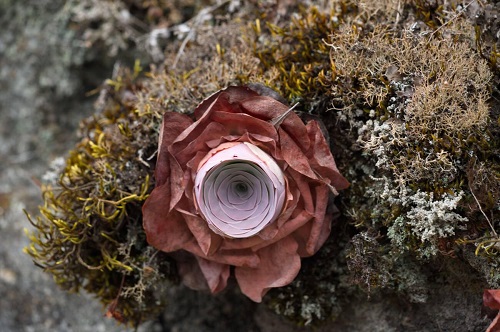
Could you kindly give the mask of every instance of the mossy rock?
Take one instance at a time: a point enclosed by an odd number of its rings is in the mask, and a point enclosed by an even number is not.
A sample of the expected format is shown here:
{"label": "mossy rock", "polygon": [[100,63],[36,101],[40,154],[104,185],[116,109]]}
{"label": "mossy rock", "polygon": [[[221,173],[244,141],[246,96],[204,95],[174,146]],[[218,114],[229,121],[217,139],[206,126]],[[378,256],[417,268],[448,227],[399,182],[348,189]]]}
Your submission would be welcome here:
{"label": "mossy rock", "polygon": [[429,291],[429,265],[438,260],[458,260],[473,267],[486,286],[497,287],[498,282],[487,276],[498,274],[497,238],[493,224],[498,220],[500,192],[500,149],[498,93],[493,87],[499,75],[495,56],[484,60],[484,51],[495,48],[482,42],[481,32],[467,21],[467,12],[449,15],[456,8],[416,1],[398,7],[390,1],[356,3],[347,1],[333,1],[328,8],[301,6],[296,13],[273,18],[271,8],[246,6],[240,13],[227,13],[204,23],[211,29],[200,29],[182,46],[183,58],[177,55],[184,40],[174,41],[167,48],[165,65],[145,73],[138,62],[131,70],[122,69],[102,86],[95,116],[81,123],[81,140],[69,154],[57,179],[43,187],[45,205],[40,208],[40,216],[31,219],[35,228],[27,251],[44,270],[54,275],[56,282],[68,290],[77,291],[82,288],[94,294],[107,306],[109,316],[136,324],[153,317],[166,307],[168,289],[179,282],[173,259],[148,245],[142,227],[141,207],[154,185],[153,171],[160,122],[164,111],[190,113],[204,97],[228,85],[256,82],[270,86],[292,103],[299,102],[298,111],[306,118],[319,118],[324,122],[339,169],[352,184],[337,203],[342,214],[334,224],[331,238],[316,256],[304,260],[301,272],[291,285],[271,291],[265,301],[269,307],[302,326],[338,317],[351,297],[391,293],[413,302],[425,302]]}

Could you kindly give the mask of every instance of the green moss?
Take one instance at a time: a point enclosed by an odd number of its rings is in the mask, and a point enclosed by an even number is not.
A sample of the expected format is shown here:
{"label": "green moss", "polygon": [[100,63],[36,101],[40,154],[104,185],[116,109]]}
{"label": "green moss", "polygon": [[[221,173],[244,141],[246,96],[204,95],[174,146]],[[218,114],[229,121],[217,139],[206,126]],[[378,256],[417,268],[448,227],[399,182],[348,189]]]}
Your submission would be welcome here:
{"label": "green moss", "polygon": [[353,10],[352,6],[342,6],[329,12],[321,11],[316,7],[301,8],[297,16],[292,17],[289,24],[282,26],[278,26],[268,22],[265,26],[259,22],[253,28],[257,32],[254,42],[254,51],[260,60],[260,64],[264,71],[276,71],[278,80],[268,82],[274,89],[278,91],[292,103],[303,101],[308,106],[314,106],[330,88],[332,72],[329,56],[329,47],[326,42],[330,34],[336,31],[345,14]]}

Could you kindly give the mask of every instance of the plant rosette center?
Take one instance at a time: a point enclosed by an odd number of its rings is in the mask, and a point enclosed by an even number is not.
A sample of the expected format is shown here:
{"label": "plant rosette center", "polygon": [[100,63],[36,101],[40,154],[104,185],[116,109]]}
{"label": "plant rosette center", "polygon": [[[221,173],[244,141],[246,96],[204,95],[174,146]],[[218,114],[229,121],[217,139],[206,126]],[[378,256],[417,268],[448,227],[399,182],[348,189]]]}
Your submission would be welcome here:
{"label": "plant rosette center", "polygon": [[195,180],[194,191],[195,203],[199,212],[207,222],[211,230],[220,235],[231,238],[247,238],[260,232],[263,228],[272,223],[279,217],[285,202],[286,186],[284,174],[274,159],[257,146],[246,143],[225,143],[210,151],[206,158],[201,161]]}
{"label": "plant rosette center", "polygon": [[233,86],[217,92],[203,101],[194,111],[192,116],[166,111],[161,125],[155,174],[155,187],[143,206],[143,224],[148,243],[157,249],[171,254],[176,259],[179,274],[184,284],[194,289],[208,289],[214,294],[224,289],[230,276],[234,276],[243,294],[259,303],[270,288],[285,286],[292,282],[299,272],[302,258],[316,253],[329,236],[334,209],[329,209],[330,196],[347,187],[349,183],[338,171],[329,147],[318,122],[310,121],[306,124],[286,105],[274,98],[277,94],[264,86],[256,90],[246,86]]}

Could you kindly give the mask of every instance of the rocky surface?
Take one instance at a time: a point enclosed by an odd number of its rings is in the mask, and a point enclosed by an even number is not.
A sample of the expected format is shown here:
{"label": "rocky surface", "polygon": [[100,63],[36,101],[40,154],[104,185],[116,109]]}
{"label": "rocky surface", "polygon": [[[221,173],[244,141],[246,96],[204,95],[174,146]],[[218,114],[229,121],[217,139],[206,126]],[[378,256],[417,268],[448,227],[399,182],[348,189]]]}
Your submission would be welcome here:
{"label": "rocky surface", "polygon": [[23,211],[34,212],[41,202],[39,181],[48,168],[51,161],[71,147],[76,140],[74,133],[79,121],[92,111],[92,99],[85,96],[90,86],[98,84],[110,71],[103,71],[96,76],[97,81],[84,74],[83,49],[68,47],[72,32],[61,28],[64,22],[52,15],[64,6],[64,1],[32,1],[25,3],[2,1],[0,5],[0,21],[3,27],[0,36],[0,322],[2,331],[122,331],[114,321],[104,319],[102,309],[98,302],[84,294],[68,294],[56,286],[49,275],[43,273],[22,250],[29,243],[24,231],[29,225]]}

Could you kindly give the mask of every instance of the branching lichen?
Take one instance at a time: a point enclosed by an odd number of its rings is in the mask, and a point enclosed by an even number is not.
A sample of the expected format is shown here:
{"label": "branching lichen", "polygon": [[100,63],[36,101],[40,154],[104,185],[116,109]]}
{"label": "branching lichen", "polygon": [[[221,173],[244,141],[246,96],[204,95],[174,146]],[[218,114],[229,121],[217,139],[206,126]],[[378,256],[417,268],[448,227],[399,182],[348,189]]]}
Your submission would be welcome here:
{"label": "branching lichen", "polygon": [[[457,211],[458,204],[464,194],[463,192],[453,195],[447,194],[440,200],[434,200],[432,193],[415,192],[415,194],[401,197],[389,200],[394,204],[399,204],[404,208],[408,208],[408,212],[396,218],[388,229],[387,236],[392,242],[396,250],[405,250],[412,249],[419,253],[422,257],[429,257],[436,254],[439,250],[438,245],[439,240],[455,235],[455,230],[464,228],[468,219],[453,211]],[[409,237],[415,237],[420,243],[428,243],[429,245],[424,248],[411,248]]]}

